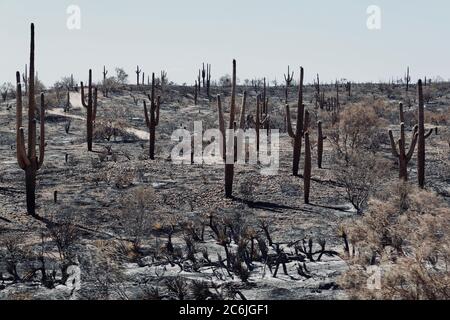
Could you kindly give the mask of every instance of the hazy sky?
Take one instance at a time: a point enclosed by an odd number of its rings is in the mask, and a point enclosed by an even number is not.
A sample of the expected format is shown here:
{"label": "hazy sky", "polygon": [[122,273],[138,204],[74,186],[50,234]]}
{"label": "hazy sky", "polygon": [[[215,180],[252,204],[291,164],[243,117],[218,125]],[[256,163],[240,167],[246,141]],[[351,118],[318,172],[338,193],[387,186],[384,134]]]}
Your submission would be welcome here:
{"label": "hazy sky", "polygon": [[[36,61],[40,79],[50,85],[61,77],[73,73],[78,80],[86,79],[89,67],[93,69],[95,78],[100,79],[104,63],[112,74],[115,66],[124,67],[130,76],[130,81],[135,81],[135,68],[138,63],[147,74],[166,69],[170,80],[192,84],[201,62],[206,61],[212,64],[214,80],[230,72],[232,59],[238,60],[238,76],[241,80],[264,76],[281,81],[288,64],[297,71],[298,66],[303,65],[308,83],[318,71],[324,81],[345,78],[357,81],[378,81],[402,76],[409,64],[414,81],[423,76],[450,78],[450,40],[450,1],[446,0],[316,0],[219,0],[90,0],[38,0],[0,0],[0,38],[2,42],[0,53],[0,82],[13,81],[16,69],[23,70],[29,54],[29,22],[36,23]],[[374,31],[367,28],[367,7],[376,4],[381,8],[381,30]],[[81,30],[69,30],[66,26],[68,6],[74,4],[81,8]]]}

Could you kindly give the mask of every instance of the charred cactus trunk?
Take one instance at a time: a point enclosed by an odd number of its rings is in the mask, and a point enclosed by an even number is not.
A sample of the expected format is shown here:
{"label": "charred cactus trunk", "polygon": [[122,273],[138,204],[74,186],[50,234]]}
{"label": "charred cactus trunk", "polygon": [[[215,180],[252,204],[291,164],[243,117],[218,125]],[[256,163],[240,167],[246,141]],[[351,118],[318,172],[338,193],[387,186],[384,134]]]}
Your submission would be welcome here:
{"label": "charred cactus trunk", "polygon": [[297,114],[297,123],[296,132],[293,131],[291,122],[290,117],[290,112],[288,104],[286,107],[286,117],[288,132],[290,136],[294,139],[293,156],[293,175],[298,177],[299,171],[299,167],[301,155],[302,141],[304,134],[304,116],[303,93],[303,89],[304,71],[302,67],[300,69],[300,77],[298,97]]}
{"label": "charred cactus trunk", "polygon": [[146,124],[149,130],[150,139],[149,144],[149,156],[151,160],[155,160],[155,150],[156,132],[156,128],[159,124],[160,106],[160,96],[157,97],[155,102],[155,95],[156,97],[155,88],[155,75],[153,72],[152,77],[152,83],[151,96],[149,96],[150,104],[151,102],[150,109],[150,117],[147,107],[145,99],[144,102],[144,112]]}
{"label": "charred cactus trunk", "polygon": [[323,132],[322,123],[320,120],[317,124],[318,126],[318,142],[317,140],[318,148],[318,168],[321,169],[322,169],[323,157],[323,142],[328,138],[325,136],[323,136]]}
{"label": "charred cactus trunk", "polygon": [[34,24],[31,24],[30,66],[29,72],[28,97],[29,110],[28,111],[28,153],[25,144],[24,129],[22,126],[22,86],[20,82],[20,72],[16,73],[17,90],[16,91],[16,140],[17,158],[20,168],[25,171],[26,194],[27,210],[28,214],[32,216],[36,216],[35,200],[36,180],[36,173],[42,166],[44,160],[45,148],[45,110],[44,95],[41,93],[40,120],[40,130],[39,157],[37,157],[36,150],[37,135],[36,134],[36,123],[35,76],[35,49]]}
{"label": "charred cactus trunk", "polygon": [[232,88],[231,99],[230,118],[228,128],[228,133],[225,132],[225,125],[223,111],[221,103],[221,99],[218,95],[218,106],[219,122],[220,130],[222,134],[223,138],[223,155],[225,162],[225,196],[228,198],[232,198],[233,188],[234,171],[235,155],[234,135],[235,123],[236,101],[236,60],[233,60],[233,65]]}
{"label": "charred cactus trunk", "polygon": [[406,151],[406,144],[405,129],[403,108],[403,104],[399,104],[399,111],[400,115],[399,118],[401,122],[400,127],[400,138],[398,141],[398,150],[394,139],[392,130],[389,130],[389,134],[392,152],[393,156],[398,159],[399,167],[399,178],[404,180],[408,180],[408,176],[407,167],[414,153],[417,142],[418,136],[418,126],[414,126],[413,134],[410,146],[408,151]]}
{"label": "charred cactus trunk", "polygon": [[92,70],[89,70],[88,96],[88,100],[86,103],[84,87],[84,83],[81,81],[81,95],[82,105],[86,108],[87,114],[86,118],[87,138],[88,151],[92,153],[93,147],[93,135],[94,123],[96,116],[97,106],[98,92],[97,88],[93,89],[92,82]]}
{"label": "charred cactus trunk", "polygon": [[304,202],[305,204],[309,204],[311,180],[312,163],[311,156],[311,149],[309,133],[307,131],[305,134],[305,153],[304,174]]}

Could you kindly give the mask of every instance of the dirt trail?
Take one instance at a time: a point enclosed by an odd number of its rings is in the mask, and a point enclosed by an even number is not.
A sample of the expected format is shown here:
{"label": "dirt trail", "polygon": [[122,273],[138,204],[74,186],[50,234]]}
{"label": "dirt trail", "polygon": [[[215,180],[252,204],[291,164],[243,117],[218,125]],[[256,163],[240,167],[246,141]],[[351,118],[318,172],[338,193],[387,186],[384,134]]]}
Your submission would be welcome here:
{"label": "dirt trail", "polygon": [[[67,113],[60,109],[54,109],[52,110],[48,110],[46,114],[61,116],[68,118],[84,121],[87,119],[84,117]],[[127,133],[135,135],[137,137],[141,140],[149,140],[149,132],[141,130],[131,127],[124,128]],[[72,109],[83,109],[81,101],[81,93],[76,93],[70,92],[70,101]]]}

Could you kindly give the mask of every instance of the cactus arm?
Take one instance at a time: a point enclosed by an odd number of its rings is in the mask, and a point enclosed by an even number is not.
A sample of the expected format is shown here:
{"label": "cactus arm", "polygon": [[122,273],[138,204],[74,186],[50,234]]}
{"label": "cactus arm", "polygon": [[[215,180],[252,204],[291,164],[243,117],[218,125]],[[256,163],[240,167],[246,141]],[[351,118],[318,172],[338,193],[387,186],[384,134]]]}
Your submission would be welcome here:
{"label": "cactus arm", "polygon": [[286,116],[287,130],[290,137],[294,139],[296,138],[296,135],[294,133],[291,122],[290,112],[289,105],[286,105],[285,110],[286,108]]}
{"label": "cactus arm", "polygon": [[97,113],[98,101],[98,89],[96,86],[94,89],[94,95],[93,106],[92,121],[95,122],[96,120]]}
{"label": "cactus arm", "polygon": [[235,116],[236,102],[236,60],[233,60],[233,67],[232,86],[231,101],[230,116],[229,129],[233,129],[234,127]]}
{"label": "cactus arm", "polygon": [[418,133],[416,132],[414,132],[412,141],[410,147],[410,148],[407,155],[406,156],[408,162],[410,161],[414,153],[416,146],[418,138]]}
{"label": "cactus arm", "polygon": [[245,128],[245,123],[246,105],[247,93],[248,92],[244,91],[242,100],[242,104],[240,116],[240,129],[244,130]]}
{"label": "cactus arm", "polygon": [[219,124],[219,128],[223,136],[225,135],[225,124],[224,117],[221,100],[221,96],[219,94],[217,97],[218,106]]}
{"label": "cactus arm", "polygon": [[299,88],[298,97],[297,116],[297,120],[296,137],[299,138],[303,135],[303,130],[304,114],[303,93],[303,92],[304,70],[302,66],[300,69],[300,77]]}
{"label": "cactus arm", "polygon": [[161,98],[159,95],[157,98],[156,109],[155,126],[158,126],[159,124],[160,116],[160,112]]}
{"label": "cactus arm", "polygon": [[21,127],[18,132],[17,143],[17,148],[18,162],[21,169],[25,170],[26,168],[32,164],[26,155],[25,142],[24,133],[24,129],[25,128]]}
{"label": "cactus arm", "polygon": [[226,154],[226,150],[225,131],[225,125],[223,111],[221,101],[221,96],[219,95],[218,94],[217,99],[218,114],[219,120],[219,129],[221,133],[222,137],[222,158],[224,158],[225,160]]}
{"label": "cactus arm", "polygon": [[85,98],[84,85],[82,81],[81,83],[81,99],[82,105],[86,108],[88,108],[88,106],[85,100]]}
{"label": "cactus arm", "polygon": [[22,125],[22,92],[20,80],[20,72],[17,72],[16,75],[17,86],[16,93],[16,150],[18,163],[21,169],[25,169],[26,165],[25,158],[27,161],[26,155],[24,139],[24,135]]}
{"label": "cactus arm", "polygon": [[44,161],[45,151],[45,102],[44,100],[45,98],[43,93],[41,93],[41,98],[40,119],[40,135],[39,154],[38,168],[39,170],[42,166]]}
{"label": "cactus arm", "polygon": [[144,109],[145,121],[148,128],[150,128],[151,124],[150,123],[149,114],[148,116],[148,111],[145,99],[143,102],[144,104]]}
{"label": "cactus arm", "polygon": [[399,154],[397,150],[397,148],[393,135],[392,130],[389,130],[389,135],[391,147],[391,150],[394,157],[399,158]]}

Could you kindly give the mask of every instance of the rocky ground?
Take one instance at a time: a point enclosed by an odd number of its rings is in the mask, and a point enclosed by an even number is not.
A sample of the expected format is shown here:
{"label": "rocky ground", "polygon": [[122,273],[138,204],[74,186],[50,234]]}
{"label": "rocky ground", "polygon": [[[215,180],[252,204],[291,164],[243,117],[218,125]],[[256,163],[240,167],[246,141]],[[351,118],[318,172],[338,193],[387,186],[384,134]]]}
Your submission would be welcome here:
{"label": "rocky ground", "polygon": [[[42,285],[40,270],[25,281],[14,281],[8,271],[8,258],[0,256],[0,299],[54,299],[115,298],[142,299],[157,296],[171,296],[176,290],[169,290],[168,281],[181,287],[191,285],[193,280],[207,282],[211,292],[231,293],[235,298],[260,299],[346,299],[346,293],[337,286],[338,278],[348,267],[339,225],[357,217],[352,205],[343,197],[344,189],[334,180],[331,142],[325,141],[324,168],[317,170],[315,150],[310,205],[303,204],[303,179],[291,175],[292,143],[285,131],[283,89],[272,88],[269,92],[273,129],[280,128],[280,169],[277,175],[262,175],[259,165],[235,165],[234,200],[225,200],[223,188],[223,166],[195,165],[178,165],[170,162],[170,153],[175,142],[171,141],[171,133],[182,126],[191,129],[194,121],[203,121],[204,128],[217,128],[216,98],[199,97],[198,105],[194,105],[191,87],[166,86],[162,92],[161,119],[157,129],[156,160],[148,160],[148,131],[145,125],[142,102],[149,88],[135,88],[113,93],[108,97],[99,96],[97,123],[112,123],[120,129],[121,135],[108,141],[98,135],[92,153],[87,152],[85,114],[78,92],[70,92],[71,109],[66,113],[53,92],[48,92],[49,101],[46,113],[46,152],[44,165],[38,174],[37,203],[40,220],[26,215],[23,171],[18,167],[15,154],[15,100],[0,104],[0,237],[20,239],[21,254],[32,258],[17,264],[23,280],[27,271],[41,268],[42,256],[46,262],[46,271],[59,279],[59,267],[63,260],[48,231],[53,221],[69,221],[75,226],[77,238],[71,248],[71,261],[81,269],[81,290],[74,290],[64,284]],[[267,242],[270,254],[277,255],[276,244],[288,255],[301,256],[295,248],[303,249],[303,239],[307,252],[309,239],[313,239],[313,251],[320,251],[320,240],[326,241],[326,250],[335,253],[301,261],[291,261],[286,264],[286,275],[281,265],[276,278],[265,263],[254,261],[248,281],[242,281],[238,274],[228,273],[218,257],[225,257],[225,252],[209,224],[211,215],[218,221],[227,217],[234,226],[246,226]],[[439,128],[439,135],[430,137],[427,148],[427,186],[448,199],[450,193],[449,150],[445,124],[426,125]],[[342,106],[374,99],[381,99],[396,113],[398,101],[405,100],[403,87],[387,91],[377,85],[355,85],[353,96],[341,95]],[[450,90],[440,87],[433,90],[433,99],[426,109],[448,114]],[[191,235],[189,225],[204,229],[204,239],[194,241],[194,259],[189,258],[187,235]],[[313,122],[326,116],[315,109],[313,101],[314,87],[306,87],[306,105],[313,115]],[[134,229],[142,223],[145,228],[138,253],[130,249]],[[389,170],[394,178],[398,173],[386,138],[380,152],[393,163]],[[250,114],[255,112],[255,89],[248,88]],[[215,88],[214,92],[227,97],[223,103],[228,112],[229,88]],[[398,123],[393,121],[381,129],[384,133],[391,127],[398,136]],[[274,245],[270,245],[261,225],[266,226]],[[415,177],[415,158],[410,165],[411,176]],[[415,108],[414,93],[410,93],[411,109]],[[237,250],[237,244],[231,241],[230,250]],[[66,126],[70,120],[70,131],[66,134]],[[144,211],[144,219],[135,212]],[[192,290],[187,290],[187,297],[192,297]],[[292,105],[296,95],[292,88]],[[55,190],[59,198],[54,202]],[[239,88],[240,96],[245,88]],[[328,94],[334,95],[330,87]]]}

